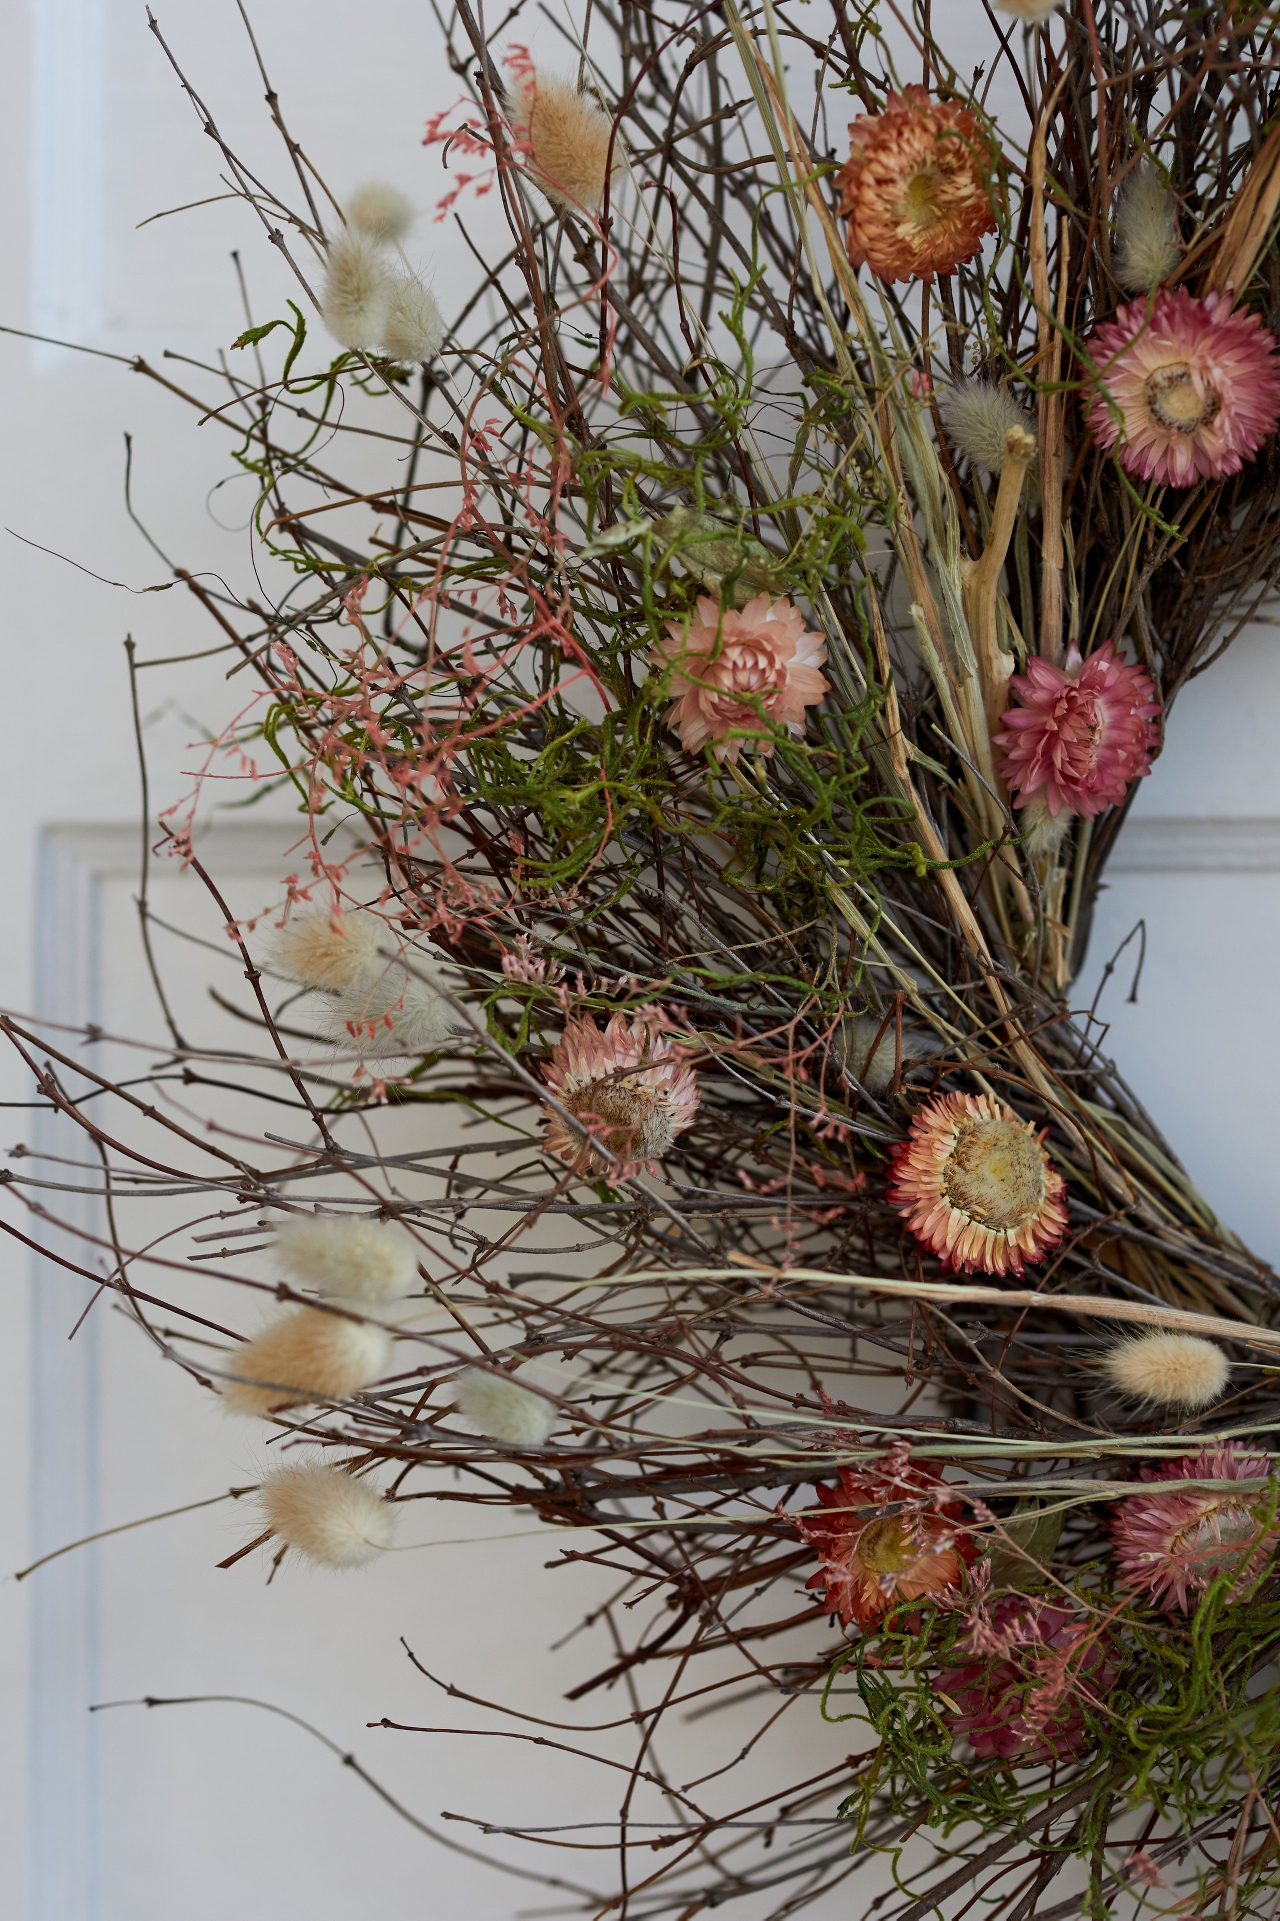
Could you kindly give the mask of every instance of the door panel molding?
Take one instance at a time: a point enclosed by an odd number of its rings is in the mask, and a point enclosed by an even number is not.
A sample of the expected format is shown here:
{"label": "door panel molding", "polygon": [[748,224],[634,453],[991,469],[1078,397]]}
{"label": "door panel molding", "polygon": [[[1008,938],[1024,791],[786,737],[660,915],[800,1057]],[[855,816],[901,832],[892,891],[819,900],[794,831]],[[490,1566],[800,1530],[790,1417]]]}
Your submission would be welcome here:
{"label": "door panel molding", "polygon": [[[97,1548],[91,1544],[52,1563],[32,1579],[30,1623],[31,1921],[98,1921],[103,1912],[97,1740],[89,1704],[98,1699],[99,1600]],[[93,1533],[101,1524],[98,1485],[99,1418],[97,1309],[89,1313],[71,1341],[67,1335],[96,1292],[94,1284],[37,1255],[32,1262],[31,1368],[32,1406],[30,1505],[33,1560]],[[39,1019],[73,1029],[100,1023],[103,975],[102,900],[104,886],[139,879],[142,848],[138,824],[71,824],[47,826],[38,836],[35,896],[35,1013]],[[268,820],[215,827],[196,838],[202,861],[220,873],[283,875],[297,824]],[[65,1191],[49,1197],[73,1233],[34,1217],[32,1237],[65,1259],[94,1271],[103,1266],[101,1253],[78,1235],[102,1233],[102,1206],[94,1196]],[[52,1112],[37,1110],[30,1133],[36,1153],[86,1161],[86,1140],[75,1124]],[[91,1065],[93,1046],[50,1027],[49,1043],[73,1058],[82,1047]],[[51,1178],[85,1183],[83,1172],[54,1169]]]}

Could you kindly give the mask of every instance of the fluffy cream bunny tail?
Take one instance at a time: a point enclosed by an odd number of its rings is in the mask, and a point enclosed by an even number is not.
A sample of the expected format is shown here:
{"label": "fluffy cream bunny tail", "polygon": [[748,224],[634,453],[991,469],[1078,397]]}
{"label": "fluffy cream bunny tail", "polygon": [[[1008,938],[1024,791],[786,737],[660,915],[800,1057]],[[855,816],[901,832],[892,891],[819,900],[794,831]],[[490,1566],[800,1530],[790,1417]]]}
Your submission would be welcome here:
{"label": "fluffy cream bunny tail", "polygon": [[456,1388],[457,1405],[464,1418],[490,1439],[512,1446],[540,1446],[544,1444],[557,1418],[557,1411],[552,1404],[508,1376],[470,1368],[459,1378]]}
{"label": "fluffy cream bunny tail", "polygon": [[307,1307],[289,1312],[228,1357],[221,1395],[230,1412],[248,1415],[265,1415],[276,1409],[318,1400],[343,1401],[379,1379],[389,1368],[393,1337],[380,1325],[355,1321],[341,1315]]}
{"label": "fluffy cream bunny tail", "polygon": [[367,1563],[391,1546],[395,1523],[394,1510],[377,1492],[338,1468],[324,1465],[292,1465],[270,1471],[259,1486],[258,1497],[264,1520],[278,1539],[315,1565],[344,1571]]}
{"label": "fluffy cream bunny tail", "polygon": [[382,1305],[403,1298],[417,1286],[418,1248],[407,1231],[397,1223],[359,1217],[318,1214],[293,1216],[277,1228],[275,1249],[281,1265],[292,1278],[329,1296]]}

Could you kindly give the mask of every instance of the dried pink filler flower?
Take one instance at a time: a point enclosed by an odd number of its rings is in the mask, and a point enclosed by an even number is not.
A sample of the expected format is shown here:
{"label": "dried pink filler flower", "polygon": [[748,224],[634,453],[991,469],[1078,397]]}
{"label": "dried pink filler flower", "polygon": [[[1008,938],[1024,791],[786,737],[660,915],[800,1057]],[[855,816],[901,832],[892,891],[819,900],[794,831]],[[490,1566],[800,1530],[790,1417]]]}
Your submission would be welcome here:
{"label": "dried pink filler flower", "polygon": [[1001,751],[1000,772],[1023,804],[1038,794],[1053,818],[1064,811],[1091,818],[1109,805],[1122,805],[1130,782],[1150,772],[1152,755],[1161,740],[1156,718],[1163,712],[1147,672],[1118,658],[1114,641],[1108,641],[1084,662],[1074,647],[1068,653],[1065,670],[1039,657],[1030,658],[1026,675],[1013,675],[1009,687],[1020,704],[1005,711],[996,741]]}
{"label": "dried pink filler flower", "polygon": [[[554,1050],[546,1080],[557,1099],[624,1164],[618,1173],[625,1174],[665,1153],[677,1135],[690,1126],[700,1100],[695,1074],[687,1061],[686,1051],[643,1018],[630,1022],[620,1013],[613,1016],[603,1034],[592,1019],[571,1019]],[[556,1114],[547,1120],[544,1146],[580,1173],[600,1174],[608,1165]]]}
{"label": "dried pink filler flower", "polygon": [[936,1692],[954,1703],[959,1712],[946,1716],[953,1733],[967,1737],[978,1759],[1069,1760],[1080,1753],[1086,1741],[1085,1705],[1096,1706],[1119,1672],[1108,1646],[1094,1634],[1087,1622],[1064,1607],[1049,1604],[1031,1605],[1015,1595],[996,1603],[990,1622],[1008,1650],[999,1658],[974,1661],[939,1675]]}
{"label": "dried pink filler flower", "polygon": [[[1280,1539],[1280,1529],[1270,1517],[1274,1505],[1266,1484],[1272,1465],[1266,1456],[1242,1451],[1233,1443],[1163,1463],[1159,1469],[1143,1469],[1143,1478],[1168,1490],[1159,1492],[1150,1487],[1121,1501],[1111,1524],[1118,1572],[1124,1585],[1147,1590],[1155,1602],[1167,1610],[1190,1611],[1193,1596],[1205,1591],[1217,1575],[1227,1572],[1237,1576],[1240,1589],[1253,1580]],[[1244,1483],[1239,1492],[1168,1488],[1168,1483],[1188,1479],[1225,1479]]]}
{"label": "dried pink filler flower", "polygon": [[822,700],[830,685],[818,669],[827,657],[822,635],[806,631],[802,614],[787,599],[774,602],[762,592],[740,611],[724,610],[711,597],[698,598],[695,617],[686,630],[679,621],[667,621],[668,636],[650,655],[650,665],[658,672],[675,662],[669,685],[677,697],[666,718],[684,748],[695,753],[710,741],[717,759],[737,760],[743,738],[729,738],[732,731],[743,730],[756,736],[757,751],[765,756],[774,752],[768,726],[786,726],[795,736],[802,734],[806,707]]}
{"label": "dried pink filler flower", "polygon": [[[1273,431],[1280,416],[1280,369],[1273,335],[1253,313],[1231,307],[1228,297],[1212,293],[1201,300],[1180,289],[1158,293],[1151,304],[1141,300],[1118,308],[1115,320],[1099,326],[1088,343],[1099,376],[1087,420],[1098,442],[1107,449],[1119,443],[1118,459],[1129,474],[1185,488],[1199,478],[1214,480],[1238,472]],[[1122,423],[1115,419],[1107,398],[1121,411]]]}

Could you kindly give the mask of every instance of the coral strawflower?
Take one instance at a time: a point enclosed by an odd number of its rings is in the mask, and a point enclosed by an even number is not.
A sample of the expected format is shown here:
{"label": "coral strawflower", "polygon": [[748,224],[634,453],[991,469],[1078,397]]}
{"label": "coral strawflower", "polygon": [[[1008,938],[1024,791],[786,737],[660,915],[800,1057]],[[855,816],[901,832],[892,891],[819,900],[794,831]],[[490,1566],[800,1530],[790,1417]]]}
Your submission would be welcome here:
{"label": "coral strawflower", "polygon": [[1037,1262],[1059,1242],[1066,1227],[1065,1184],[1052,1165],[1035,1128],[993,1097],[955,1092],[936,1097],[913,1118],[907,1140],[895,1149],[888,1198],[903,1216],[916,1239],[940,1257],[942,1269],[1021,1275],[1025,1261]]}
{"label": "coral strawflower", "polygon": [[996,739],[1001,774],[1023,805],[1037,796],[1052,817],[1064,812],[1092,818],[1110,805],[1122,805],[1129,783],[1149,773],[1161,737],[1157,719],[1163,712],[1152,681],[1144,670],[1121,660],[1111,640],[1083,661],[1074,647],[1068,653],[1065,669],[1039,657],[1029,659],[1026,674],[1011,676],[1010,688],[1018,703],[1004,712]]}
{"label": "coral strawflower", "polygon": [[[662,1155],[692,1122],[700,1099],[695,1073],[688,1063],[687,1051],[643,1018],[631,1021],[618,1012],[602,1032],[591,1018],[570,1020],[554,1050],[546,1079],[557,1100],[623,1164],[617,1172],[624,1175]],[[547,1122],[544,1143],[547,1151],[568,1162],[577,1173],[600,1174],[609,1165],[559,1116],[553,1114]]]}
{"label": "coral strawflower", "polygon": [[888,282],[948,274],[979,251],[982,237],[996,229],[989,178],[998,160],[998,150],[980,118],[969,108],[931,98],[923,87],[909,84],[902,93],[890,93],[882,113],[861,117],[849,125],[850,158],[836,176],[840,213],[849,216],[847,251],[854,267],[865,265]]}
{"label": "coral strawflower", "polygon": [[667,621],[667,636],[649,658],[656,672],[674,664],[669,686],[677,697],[666,717],[668,726],[679,735],[682,747],[694,753],[710,742],[716,759],[736,760],[743,744],[742,733],[754,734],[758,753],[773,754],[772,728],[785,727],[796,737],[803,733],[805,709],[821,700],[830,686],[818,669],[827,657],[822,635],[805,630],[803,614],[788,600],[773,601],[761,592],[739,611],[722,609],[716,600],[701,596],[687,630],[679,621]]}
{"label": "coral strawflower", "polygon": [[[1165,1611],[1190,1611],[1194,1596],[1204,1592],[1215,1578],[1225,1572],[1237,1577],[1237,1593],[1255,1579],[1280,1538],[1274,1515],[1274,1491],[1267,1483],[1273,1466],[1267,1457],[1227,1444],[1141,1470],[1148,1487],[1120,1502],[1111,1523],[1117,1570],[1124,1586],[1146,1590]],[[1220,1492],[1170,1485],[1189,1479],[1219,1479],[1240,1482],[1240,1489]]]}
{"label": "coral strawflower", "polygon": [[979,1759],[1065,1761],[1079,1754],[1086,1740],[1085,1703],[1096,1706],[1119,1672],[1107,1644],[1092,1632],[1087,1622],[1064,1607],[1050,1604],[1029,1605],[1022,1597],[1010,1596],[994,1605],[990,1624],[1005,1646],[999,1656],[976,1660],[940,1674],[935,1692],[958,1711],[946,1714],[951,1731],[967,1739]]}
{"label": "coral strawflower", "polygon": [[[979,1549],[972,1536],[959,1528],[960,1504],[945,1497],[942,1473],[930,1465],[905,1463],[890,1471],[874,1466],[855,1471],[841,1466],[838,1487],[817,1484],[815,1491],[822,1513],[791,1516],[794,1529],[820,1553],[822,1565],[805,1586],[823,1591],[826,1610],[838,1614],[844,1625],[871,1626],[892,1608],[904,1602],[958,1597],[965,1567],[975,1559]],[[900,1512],[884,1511],[902,1503]]]}
{"label": "coral strawflower", "polygon": [[1201,300],[1179,289],[1120,307],[1114,320],[1100,325],[1086,343],[1096,369],[1095,392],[1086,417],[1097,440],[1105,448],[1117,447],[1120,464],[1133,476],[1185,488],[1199,478],[1214,480],[1238,472],[1274,430],[1280,415],[1280,369],[1274,336],[1253,313],[1232,307],[1228,297],[1211,293]]}

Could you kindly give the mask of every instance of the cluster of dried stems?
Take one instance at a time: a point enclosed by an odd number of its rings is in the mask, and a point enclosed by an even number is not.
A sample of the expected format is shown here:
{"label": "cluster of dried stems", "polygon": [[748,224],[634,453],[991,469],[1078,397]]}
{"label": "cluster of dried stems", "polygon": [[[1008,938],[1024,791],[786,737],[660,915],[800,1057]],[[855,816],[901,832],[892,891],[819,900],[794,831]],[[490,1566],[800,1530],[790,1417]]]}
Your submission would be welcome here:
{"label": "cluster of dried stems", "polygon": [[[1105,1912],[1129,1895],[1164,1912],[1261,1912],[1275,1892],[1274,1775],[1224,1747],[1219,1697],[1167,1735],[1224,1761],[1195,1806],[1154,1788],[1136,1805],[1119,1735],[1063,1765],[935,1770],[943,1795],[982,1775],[1003,1780],[950,1836],[889,1736],[766,1799],[681,1788],[658,1758],[663,1717],[756,1692],[765,1732],[782,1713],[813,1715],[831,1664],[852,1642],[798,1586],[814,1560],[786,1516],[821,1478],[898,1445],[948,1468],[978,1536],[997,1536],[1030,1492],[1068,1515],[1042,1581],[1105,1614],[1105,1517],[1141,1461],[1186,1451],[1187,1434],[1268,1437],[1279,1407],[1267,1367],[1280,1282],[1214,1216],[1070,999],[1119,807],[1045,854],[1031,853],[993,763],[1000,651],[1130,641],[1169,708],[1263,605],[1280,571],[1280,452],[1273,441],[1238,477],[1177,492],[1132,485],[1084,429],[1085,340],[1122,298],[1110,265],[1115,197],[1144,154],[1157,159],[1178,198],[1188,288],[1243,288],[1272,321],[1280,307],[1275,8],[1074,0],[1036,32],[991,14],[993,61],[972,85],[948,63],[944,23],[887,6],[907,70],[892,76],[875,6],[598,1],[549,27],[612,117],[620,161],[599,210],[549,205],[529,179],[501,60],[523,18],[517,5],[494,32],[460,0],[441,27],[465,102],[444,130],[492,177],[510,239],[501,259],[477,242],[477,285],[435,365],[411,374],[356,352],[327,365],[315,296],[341,212],[265,89],[294,177],[279,193],[232,154],[188,78],[178,73],[237,193],[298,274],[298,303],[282,334],[252,329],[255,368],[131,365],[226,432],[259,485],[260,585],[240,597],[173,564],[259,690],[222,742],[242,756],[268,745],[307,805],[310,901],[375,904],[409,973],[448,964],[457,1038],[413,1064],[321,1049],[292,990],[273,984],[265,926],[237,928],[180,815],[162,817],[169,842],[206,882],[243,963],[262,1047],[210,1049],[182,1030],[153,967],[185,1105],[96,1077],[75,1039],[5,1020],[43,1100],[80,1131],[107,1205],[101,1236],[53,1257],[118,1293],[161,1353],[209,1388],[234,1368],[235,1328],[193,1314],[178,1274],[297,1301],[264,1261],[262,1229],[301,1207],[380,1208],[419,1239],[424,1287],[389,1380],[350,1402],[280,1416],[281,1439],[317,1443],[406,1502],[474,1501],[582,1532],[564,1558],[616,1571],[608,1652],[573,1692],[619,1703],[591,1727],[637,1731],[619,1812],[617,1885],[544,1875],[584,1912],[692,1916],[735,1898],[751,1916],[794,1914],[888,1854],[903,1877],[877,1904],[894,1921],[983,1905],[1016,1921]],[[832,692],[803,742],[717,769],[679,750],[646,686],[644,658],[666,618],[691,606],[698,568],[676,536],[693,511],[723,520],[738,572],[791,592],[826,638]],[[878,111],[893,78],[976,103],[1003,87],[1001,231],[978,260],[907,293],[849,267],[829,185],[851,113]],[[887,1155],[929,1093],[988,1090],[1042,1128],[1069,1189],[1069,1233],[1022,1287],[939,1278],[884,1195]],[[578,1174],[540,1152],[547,1056],[566,1019],[657,1006],[695,1059],[702,1105],[657,1172]],[[1176,1431],[1105,1394],[1092,1361],[1114,1322],[1205,1326],[1242,1362],[1230,1398]],[[556,1356],[561,1426],[551,1447],[513,1448],[464,1433],[451,1410],[458,1370]],[[1008,385],[1037,429],[1034,481],[1013,461],[996,484],[955,458],[935,396],[973,374]],[[1157,1699],[1192,1632],[1170,1621],[1131,1654],[1130,1699]],[[231,1083],[267,1105],[260,1135],[190,1124],[202,1086]],[[190,1247],[148,1250],[141,1201],[191,1196]],[[888,1085],[863,1086],[847,1036],[869,1016],[894,1056]],[[15,1173],[9,1192],[47,1225],[64,1168]],[[1247,1672],[1263,1673],[1280,1631],[1274,1605],[1254,1619]],[[448,1144],[402,1150],[406,1124],[453,1113]],[[1125,1874],[1136,1844],[1165,1887]],[[856,1837],[836,1809],[863,1796]]]}

